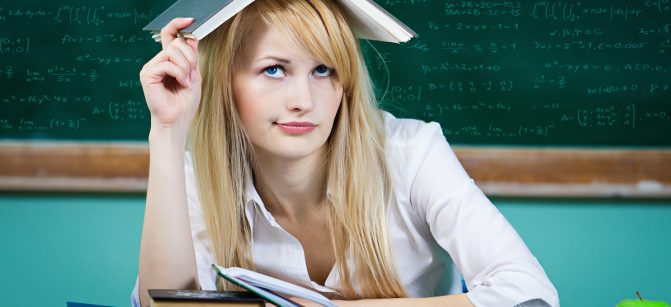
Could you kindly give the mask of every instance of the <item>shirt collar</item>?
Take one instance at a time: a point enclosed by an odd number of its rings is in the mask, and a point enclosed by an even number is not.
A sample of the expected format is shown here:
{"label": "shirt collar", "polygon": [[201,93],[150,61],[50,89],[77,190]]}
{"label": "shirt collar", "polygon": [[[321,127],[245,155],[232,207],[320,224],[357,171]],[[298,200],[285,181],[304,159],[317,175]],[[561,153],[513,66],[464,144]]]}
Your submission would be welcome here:
{"label": "shirt collar", "polygon": [[256,212],[260,213],[271,225],[275,226],[279,226],[274,218],[271,214],[266,208],[261,198],[256,189],[251,176],[249,176],[246,181],[246,199],[245,210],[250,221],[250,225],[252,223],[254,214]]}
{"label": "shirt collar", "polygon": [[[251,218],[254,212],[258,212],[272,225],[278,225],[275,219],[272,215],[267,209],[256,189],[253,181],[250,175],[246,180],[246,186],[245,184],[246,194],[246,198],[245,209],[251,224]],[[328,189],[327,194],[327,198],[329,202],[333,199],[333,195]]]}

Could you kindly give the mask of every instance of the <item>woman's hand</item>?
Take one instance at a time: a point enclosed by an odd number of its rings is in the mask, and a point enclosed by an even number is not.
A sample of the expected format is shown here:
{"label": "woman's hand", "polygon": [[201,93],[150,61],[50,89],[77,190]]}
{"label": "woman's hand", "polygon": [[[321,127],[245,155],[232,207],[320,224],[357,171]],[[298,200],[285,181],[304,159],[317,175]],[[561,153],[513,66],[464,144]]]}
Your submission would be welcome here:
{"label": "woman's hand", "polygon": [[[319,304],[306,299],[304,299],[297,297],[290,297],[289,299],[294,302],[304,307],[320,307],[321,305]],[[339,307],[351,306],[355,305],[355,301],[333,300],[331,301],[336,304]],[[267,302],[265,304],[266,307],[274,307],[275,305],[271,303]]]}
{"label": "woman's hand", "polygon": [[160,33],[162,49],[158,54],[145,64],[140,72],[140,79],[143,89],[147,105],[151,115],[152,129],[161,128],[177,129],[180,134],[186,135],[189,125],[193,118],[201,97],[201,78],[198,66],[198,42],[193,39],[185,40],[177,37],[177,31],[193,23],[193,18],[175,18],[162,29]]}

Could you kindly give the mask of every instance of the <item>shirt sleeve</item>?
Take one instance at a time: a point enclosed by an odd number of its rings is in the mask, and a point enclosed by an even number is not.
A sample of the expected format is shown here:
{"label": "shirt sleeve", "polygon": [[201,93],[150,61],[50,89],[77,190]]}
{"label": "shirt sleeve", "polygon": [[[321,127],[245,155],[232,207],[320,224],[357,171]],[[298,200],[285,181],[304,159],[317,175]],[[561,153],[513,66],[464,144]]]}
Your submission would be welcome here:
{"label": "shirt sleeve", "polygon": [[559,306],[558,294],[538,261],[531,253],[518,234],[505,218],[475,184],[462,167],[443,135],[439,125],[435,124],[424,125],[416,139],[417,144],[428,144],[424,146],[414,146],[413,161],[408,161],[416,166],[416,176],[411,176],[410,191],[411,202],[420,216],[426,220],[433,236],[439,245],[448,252],[463,275],[469,290],[468,297],[477,306],[513,306],[526,303],[538,303],[524,306]]}
{"label": "shirt sleeve", "polygon": [[138,285],[139,283],[137,277],[136,278],[136,279],[134,287],[131,294],[131,306],[134,307],[140,307],[139,296],[138,289]]}

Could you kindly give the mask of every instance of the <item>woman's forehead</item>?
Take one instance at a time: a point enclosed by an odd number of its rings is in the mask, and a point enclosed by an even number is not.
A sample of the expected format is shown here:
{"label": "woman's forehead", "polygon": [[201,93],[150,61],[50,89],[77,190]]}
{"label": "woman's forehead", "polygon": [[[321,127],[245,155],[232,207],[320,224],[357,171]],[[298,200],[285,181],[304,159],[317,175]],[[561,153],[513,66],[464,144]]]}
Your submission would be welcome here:
{"label": "woman's forehead", "polygon": [[277,60],[285,60],[293,62],[298,61],[314,61],[312,55],[292,37],[277,28],[260,23],[258,27],[255,27],[245,41],[243,51],[245,58],[249,61],[255,62],[266,58],[273,57]]}

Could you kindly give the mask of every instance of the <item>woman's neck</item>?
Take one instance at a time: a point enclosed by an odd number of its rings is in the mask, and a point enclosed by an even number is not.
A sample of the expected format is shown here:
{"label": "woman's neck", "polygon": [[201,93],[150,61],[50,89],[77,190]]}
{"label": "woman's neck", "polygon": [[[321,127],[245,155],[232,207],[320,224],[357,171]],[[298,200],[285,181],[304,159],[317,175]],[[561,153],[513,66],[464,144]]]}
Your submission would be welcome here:
{"label": "woman's neck", "polygon": [[260,152],[256,153],[256,165],[254,166],[255,184],[257,190],[267,209],[276,217],[299,222],[307,216],[321,208],[324,201],[326,182],[326,150],[323,148],[308,156],[300,159],[287,159]]}

